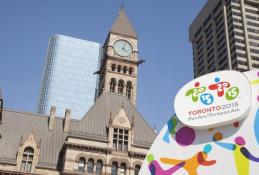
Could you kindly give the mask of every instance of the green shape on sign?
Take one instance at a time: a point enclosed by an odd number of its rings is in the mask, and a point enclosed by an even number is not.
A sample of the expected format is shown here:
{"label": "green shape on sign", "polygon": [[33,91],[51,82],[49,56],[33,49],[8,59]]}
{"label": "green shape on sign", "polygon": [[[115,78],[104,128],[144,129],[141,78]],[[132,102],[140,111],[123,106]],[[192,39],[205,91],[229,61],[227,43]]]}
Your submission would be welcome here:
{"label": "green shape on sign", "polygon": [[231,88],[226,91],[226,95],[225,96],[227,100],[232,100],[236,98],[238,96],[239,92],[239,88],[237,87],[233,87]]}
{"label": "green shape on sign", "polygon": [[154,158],[153,154],[148,154],[147,159],[147,160],[149,163],[153,161],[154,159]]}

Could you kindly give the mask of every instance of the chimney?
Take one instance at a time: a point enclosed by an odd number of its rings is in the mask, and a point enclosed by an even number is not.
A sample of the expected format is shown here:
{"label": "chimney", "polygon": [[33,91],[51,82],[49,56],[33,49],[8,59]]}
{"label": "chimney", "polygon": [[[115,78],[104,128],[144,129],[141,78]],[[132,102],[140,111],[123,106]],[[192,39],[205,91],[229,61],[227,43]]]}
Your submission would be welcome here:
{"label": "chimney", "polygon": [[65,113],[64,124],[64,132],[68,132],[70,129],[70,124],[71,110],[70,109],[66,109]]}
{"label": "chimney", "polygon": [[55,123],[55,119],[56,107],[54,106],[52,106],[50,111],[49,122],[49,130],[53,130],[54,128]]}

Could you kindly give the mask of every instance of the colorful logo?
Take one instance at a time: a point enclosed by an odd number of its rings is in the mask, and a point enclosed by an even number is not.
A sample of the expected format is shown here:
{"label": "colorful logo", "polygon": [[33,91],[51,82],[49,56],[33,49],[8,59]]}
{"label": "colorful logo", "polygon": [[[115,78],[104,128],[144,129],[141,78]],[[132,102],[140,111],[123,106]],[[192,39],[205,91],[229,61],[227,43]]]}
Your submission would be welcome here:
{"label": "colorful logo", "polygon": [[191,96],[192,97],[192,101],[195,102],[199,101],[198,100],[199,94],[204,92],[206,89],[206,87],[200,87],[199,88],[200,84],[199,82],[196,82],[194,86],[196,87],[194,88],[193,88],[187,91],[185,95],[187,96]]}
{"label": "colorful logo", "polygon": [[250,107],[251,99],[252,92],[250,83],[247,78],[243,73],[235,71],[220,71],[201,76],[194,80],[193,80],[180,89],[175,98],[174,105],[175,111],[180,121],[186,125],[194,128],[205,129],[212,127],[216,127],[233,123],[242,119],[246,117]]}
{"label": "colorful logo", "polygon": [[[205,105],[209,105],[213,103],[214,101],[214,96],[211,94],[216,91],[216,95],[219,97],[223,97],[224,95],[226,99],[230,101],[235,99],[239,94],[239,88],[237,87],[231,87],[231,84],[227,81],[221,81],[220,77],[215,77],[214,81],[215,83],[209,85],[208,88],[205,86],[200,87],[200,82],[196,82],[194,85],[195,88],[189,89],[185,94],[186,97],[191,96],[192,101],[195,102],[197,102],[199,98],[200,100],[200,102]],[[206,89],[212,91],[210,92],[212,93],[206,92],[205,93]]]}

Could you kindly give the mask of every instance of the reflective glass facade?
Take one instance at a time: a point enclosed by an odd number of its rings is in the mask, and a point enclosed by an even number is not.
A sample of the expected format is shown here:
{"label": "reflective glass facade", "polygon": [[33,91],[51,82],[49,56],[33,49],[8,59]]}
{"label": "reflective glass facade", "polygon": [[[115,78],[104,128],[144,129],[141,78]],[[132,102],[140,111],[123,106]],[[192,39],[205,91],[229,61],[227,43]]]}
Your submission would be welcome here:
{"label": "reflective glass facade", "polygon": [[93,74],[98,70],[101,57],[102,57],[102,49],[101,44],[61,35],[54,35],[50,38],[44,73],[37,112],[44,115],[48,115],[50,111],[51,106],[56,106],[56,116],[64,116],[65,112],[65,109],[71,109],[72,118],[79,119],[86,113],[93,104],[95,99],[96,90],[98,83],[98,75]]}

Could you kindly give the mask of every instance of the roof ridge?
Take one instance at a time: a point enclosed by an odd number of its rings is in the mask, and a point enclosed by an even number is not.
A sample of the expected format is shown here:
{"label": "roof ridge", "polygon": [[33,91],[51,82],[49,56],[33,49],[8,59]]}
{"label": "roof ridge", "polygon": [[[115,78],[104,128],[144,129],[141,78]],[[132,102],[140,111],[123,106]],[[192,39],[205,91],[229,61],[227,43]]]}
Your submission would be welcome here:
{"label": "roof ridge", "polygon": [[[42,115],[37,113],[27,112],[17,110],[7,109],[3,109],[3,112],[10,112],[18,114],[24,114],[29,115],[34,117],[43,118],[49,118],[49,115]],[[64,118],[59,116],[55,116],[55,119],[63,120]]]}
{"label": "roof ridge", "polygon": [[78,119],[76,125],[78,125],[84,120],[86,120],[84,119],[88,116],[86,115],[91,112],[94,108],[95,105],[97,105],[95,104],[99,102],[101,98],[105,98],[103,97],[105,93],[102,94],[102,95],[97,98],[96,99],[96,100],[92,106],[90,108],[79,121]]}
{"label": "roof ridge", "polygon": [[[130,100],[130,105],[132,105],[133,109],[137,112],[140,117],[145,123],[152,131],[155,135],[157,135],[153,129],[148,123],[137,109],[131,102]],[[135,115],[135,117],[136,117],[136,116]]]}

